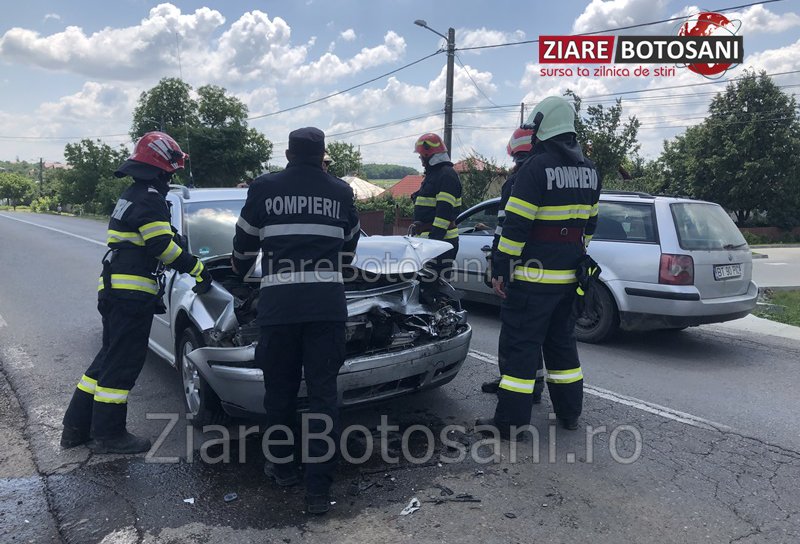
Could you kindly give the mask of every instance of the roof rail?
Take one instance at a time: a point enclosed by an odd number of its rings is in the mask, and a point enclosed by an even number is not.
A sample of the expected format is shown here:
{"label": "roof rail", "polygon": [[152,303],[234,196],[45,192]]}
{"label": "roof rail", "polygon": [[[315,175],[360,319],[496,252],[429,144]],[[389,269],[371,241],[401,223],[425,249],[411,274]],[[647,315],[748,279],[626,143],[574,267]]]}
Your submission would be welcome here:
{"label": "roof rail", "polygon": [[182,192],[182,197],[186,200],[190,200],[190,193],[189,188],[183,185],[179,184],[169,184],[169,187],[170,191],[174,190],[178,190]]}
{"label": "roof rail", "polygon": [[611,190],[602,190],[600,194],[608,194],[630,196],[637,196],[641,198],[653,198],[654,195],[644,192],[629,191]]}

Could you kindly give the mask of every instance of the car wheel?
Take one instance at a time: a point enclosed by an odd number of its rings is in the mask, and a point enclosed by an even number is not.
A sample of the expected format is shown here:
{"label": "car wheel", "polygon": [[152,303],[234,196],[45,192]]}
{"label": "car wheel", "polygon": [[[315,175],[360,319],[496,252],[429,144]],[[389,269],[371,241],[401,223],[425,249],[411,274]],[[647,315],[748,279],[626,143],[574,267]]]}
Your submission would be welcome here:
{"label": "car wheel", "polygon": [[207,425],[225,425],[230,417],[224,412],[219,398],[200,373],[196,366],[185,355],[198,348],[204,347],[204,343],[195,329],[191,327],[186,327],[181,334],[177,346],[177,367],[181,375],[184,403],[187,413],[192,415],[191,421],[194,426],[200,428]]}
{"label": "car wheel", "polygon": [[583,313],[576,321],[575,332],[577,340],[587,343],[599,343],[608,339],[617,332],[619,325],[619,320],[617,308],[612,296],[607,288],[600,284],[595,287],[590,295]]}

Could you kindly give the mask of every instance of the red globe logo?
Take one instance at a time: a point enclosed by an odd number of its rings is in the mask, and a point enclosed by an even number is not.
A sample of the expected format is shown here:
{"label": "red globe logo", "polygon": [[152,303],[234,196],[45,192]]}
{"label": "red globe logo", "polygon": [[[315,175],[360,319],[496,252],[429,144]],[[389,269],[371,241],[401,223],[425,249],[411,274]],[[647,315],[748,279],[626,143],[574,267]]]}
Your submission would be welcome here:
{"label": "red globe logo", "polygon": [[[741,27],[741,21],[737,20],[730,20],[725,16],[721,14],[713,12],[703,12],[692,18],[686,20],[681,26],[678,32],[678,36],[692,36],[699,37],[704,36],[727,35],[736,35]],[[708,77],[719,76],[725,73],[731,67],[730,63],[720,64],[696,63],[687,66],[688,69],[698,74]]]}

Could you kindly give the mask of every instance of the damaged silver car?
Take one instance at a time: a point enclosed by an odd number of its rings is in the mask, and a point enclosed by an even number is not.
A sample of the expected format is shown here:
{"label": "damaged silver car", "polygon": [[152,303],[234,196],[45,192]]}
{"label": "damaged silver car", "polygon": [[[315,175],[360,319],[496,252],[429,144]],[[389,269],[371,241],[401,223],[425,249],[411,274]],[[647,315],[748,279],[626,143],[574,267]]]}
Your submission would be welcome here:
{"label": "damaged silver car", "polygon": [[[163,301],[167,312],[155,316],[149,342],[151,349],[178,369],[182,380],[185,404],[195,426],[224,422],[229,417],[254,417],[263,414],[263,374],[254,364],[255,346],[260,336],[255,314],[259,295],[258,269],[246,282],[233,273],[229,262],[234,227],[246,197],[245,189],[177,189],[169,193],[173,225],[186,239],[191,252],[200,257],[215,279],[212,291],[199,297],[191,290],[195,282],[187,275],[167,272]],[[430,301],[420,301],[421,282],[432,279],[424,265],[450,248],[448,243],[396,236],[361,238],[346,284],[348,319],[346,324],[347,358],[339,374],[339,399],[342,406],[357,405],[445,385],[457,375],[468,353],[472,331],[452,286],[440,280]],[[299,406],[304,407],[306,389],[301,384]]]}

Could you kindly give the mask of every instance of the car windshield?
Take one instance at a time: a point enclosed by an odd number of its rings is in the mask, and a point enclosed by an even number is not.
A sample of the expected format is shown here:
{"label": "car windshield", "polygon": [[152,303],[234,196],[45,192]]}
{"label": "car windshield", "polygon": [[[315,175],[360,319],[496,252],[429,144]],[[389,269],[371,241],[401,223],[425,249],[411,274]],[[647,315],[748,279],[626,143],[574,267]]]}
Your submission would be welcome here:
{"label": "car windshield", "polygon": [[235,232],[235,226],[245,200],[226,200],[224,201],[198,202],[187,202],[184,229],[184,233],[188,238],[191,252],[201,258],[230,254],[232,250],[232,242]]}
{"label": "car windshield", "polygon": [[746,247],[746,241],[728,214],[719,205],[708,203],[678,203],[671,206],[681,248],[688,250],[713,250],[742,248]]}

